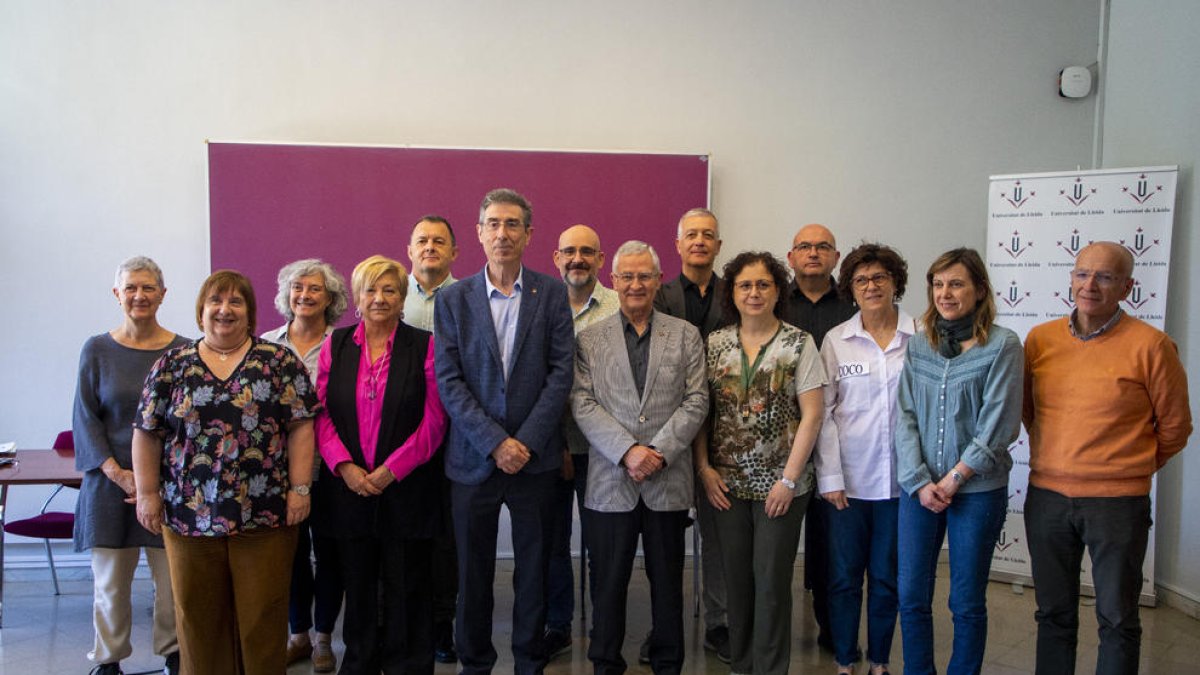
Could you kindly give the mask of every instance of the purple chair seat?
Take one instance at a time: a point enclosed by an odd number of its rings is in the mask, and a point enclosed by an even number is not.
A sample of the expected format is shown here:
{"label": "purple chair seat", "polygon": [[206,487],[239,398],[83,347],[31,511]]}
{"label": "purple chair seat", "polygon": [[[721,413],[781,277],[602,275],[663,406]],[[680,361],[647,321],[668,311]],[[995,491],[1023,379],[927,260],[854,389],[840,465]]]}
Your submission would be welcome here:
{"label": "purple chair seat", "polygon": [[73,539],[74,514],[65,512],[46,512],[30,518],[20,520],[5,524],[4,530],[15,535],[41,539]]}

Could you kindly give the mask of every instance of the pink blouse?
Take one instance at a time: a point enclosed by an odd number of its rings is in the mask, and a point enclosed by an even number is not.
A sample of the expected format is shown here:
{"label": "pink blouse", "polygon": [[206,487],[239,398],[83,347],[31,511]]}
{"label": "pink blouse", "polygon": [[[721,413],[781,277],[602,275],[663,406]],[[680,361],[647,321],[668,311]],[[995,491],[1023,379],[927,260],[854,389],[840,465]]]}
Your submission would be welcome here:
{"label": "pink blouse", "polygon": [[[351,339],[362,348],[356,380],[356,408],[361,444],[368,471],[374,470],[384,394],[395,335],[394,331],[387,341],[385,351],[373,364],[370,360],[369,350],[365,345],[365,326],[360,322]],[[431,458],[443,440],[448,424],[447,416],[438,394],[434,364],[434,343],[431,337],[424,364],[426,391],[422,421],[415,432],[385,460],[384,464],[399,481]],[[326,463],[335,474],[340,463],[354,461],[339,437],[327,409],[327,392],[331,359],[331,340],[325,340],[319,355],[316,387],[322,407],[315,424],[319,452]]]}

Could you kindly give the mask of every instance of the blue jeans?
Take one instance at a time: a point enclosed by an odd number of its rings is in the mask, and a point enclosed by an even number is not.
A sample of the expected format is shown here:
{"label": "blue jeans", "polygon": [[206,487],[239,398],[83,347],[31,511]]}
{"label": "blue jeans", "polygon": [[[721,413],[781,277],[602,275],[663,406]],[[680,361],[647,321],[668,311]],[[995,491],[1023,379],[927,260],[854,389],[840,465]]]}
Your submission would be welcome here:
{"label": "blue jeans", "polygon": [[870,500],[849,499],[847,508],[839,511],[831,505],[827,510],[829,531],[837,534],[829,538],[829,592],[830,622],[836,662],[843,666],[850,666],[859,660],[858,636],[862,607],[863,575],[867,573],[868,660],[874,664],[888,664],[896,624],[898,607],[897,588],[897,533],[898,499]]}
{"label": "blue jeans", "polygon": [[[574,515],[574,503],[577,498],[582,514],[587,478],[589,456],[576,454],[570,456],[574,467],[574,481],[566,481],[559,477],[555,484],[552,504],[553,532],[550,548],[550,559],[548,571],[546,609],[546,628],[570,634],[574,609],[574,576],[572,564],[571,538]],[[581,519],[581,545],[586,547],[586,541],[582,531],[584,527]],[[588,583],[591,588],[595,583]]]}
{"label": "blue jeans", "polygon": [[905,675],[935,675],[932,603],[938,558],[943,541],[948,534],[951,585],[948,604],[953,616],[954,631],[951,658],[946,671],[949,675],[980,674],[987,637],[986,590],[992,555],[1007,514],[1007,487],[989,491],[955,494],[950,507],[938,515],[923,507],[917,497],[904,494],[900,497],[898,521],[898,586]]}

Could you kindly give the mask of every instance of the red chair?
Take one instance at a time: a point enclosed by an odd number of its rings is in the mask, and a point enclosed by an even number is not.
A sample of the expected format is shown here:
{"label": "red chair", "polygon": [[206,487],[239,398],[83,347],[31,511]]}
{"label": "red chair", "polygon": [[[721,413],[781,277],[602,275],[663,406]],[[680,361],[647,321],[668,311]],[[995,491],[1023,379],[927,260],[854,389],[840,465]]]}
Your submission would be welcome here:
{"label": "red chair", "polygon": [[[17,535],[33,538],[43,539],[56,595],[60,594],[59,584],[49,539],[73,539],[74,514],[69,512],[47,511],[51,503],[65,486],[59,484],[44,503],[38,515],[30,518],[9,522],[4,525],[4,531]],[[59,433],[52,448],[61,451],[69,451],[73,456],[74,448],[72,431],[68,430]]]}

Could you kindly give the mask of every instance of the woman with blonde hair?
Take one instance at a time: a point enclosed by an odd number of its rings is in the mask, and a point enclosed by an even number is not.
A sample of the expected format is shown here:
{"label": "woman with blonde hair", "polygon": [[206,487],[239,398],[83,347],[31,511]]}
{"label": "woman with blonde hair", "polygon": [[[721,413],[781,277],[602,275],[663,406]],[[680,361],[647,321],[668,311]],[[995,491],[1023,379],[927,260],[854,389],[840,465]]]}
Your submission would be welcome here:
{"label": "woman with blonde hair", "polygon": [[898,587],[905,673],[935,674],[931,608],[938,557],[944,538],[949,538],[950,602],[954,628],[953,646],[947,673],[980,673],[987,636],[986,588],[993,550],[1006,518],[1008,476],[1013,462],[1008,449],[1019,433],[1022,398],[1023,351],[1014,332],[994,324],[996,309],[985,265],[976,250],[959,247],[935,259],[927,274],[929,305],[922,318],[924,332],[910,339],[898,392],[899,418],[896,425],[897,474],[901,491],[898,518]]}
{"label": "woman with blonde hair", "polygon": [[358,263],[351,277],[359,324],[335,330],[320,350],[316,390],[324,407],[317,419],[318,444],[324,463],[314,515],[316,530],[336,539],[346,592],[343,634],[346,650],[340,672],[344,675],[388,673],[433,672],[432,567],[432,539],[443,529],[443,470],[434,458],[448,424],[436,387],[433,335],[401,322],[407,287],[407,272],[399,262],[377,255]]}

